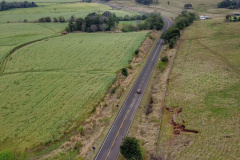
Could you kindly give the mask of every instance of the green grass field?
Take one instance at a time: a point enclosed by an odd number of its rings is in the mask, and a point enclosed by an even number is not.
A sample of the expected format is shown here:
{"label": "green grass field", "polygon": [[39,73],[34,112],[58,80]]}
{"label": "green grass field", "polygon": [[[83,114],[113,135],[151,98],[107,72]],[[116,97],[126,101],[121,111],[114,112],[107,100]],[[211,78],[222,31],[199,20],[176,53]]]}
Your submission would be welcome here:
{"label": "green grass field", "polygon": [[0,23],[0,30],[1,30],[0,35],[0,39],[1,43],[0,46],[0,67],[3,60],[3,59],[8,53],[11,50],[15,47],[21,44],[27,43],[27,42],[47,37],[55,35],[57,35],[63,31],[67,25],[67,24],[62,23],[58,24],[50,23],[41,24],[35,23],[20,23],[22,24],[16,23]]}
{"label": "green grass field", "polygon": [[130,15],[128,16],[139,14],[136,12],[127,11],[119,10],[112,10],[112,8],[108,6],[94,3],[81,3],[77,2],[79,3],[38,3],[36,4],[40,6],[39,7],[33,8],[29,8],[13,9],[5,11],[1,11],[0,14],[0,18],[1,16],[0,22],[22,22],[26,19],[29,21],[35,21],[42,17],[46,17],[49,16],[52,18],[62,16],[66,18],[64,19],[68,19],[73,15],[76,17],[80,17],[84,18],[88,14],[93,12],[100,13],[104,12],[105,11],[109,11],[114,13],[118,16],[123,17],[126,15]]}
{"label": "green grass field", "polygon": [[0,99],[1,103],[0,108],[0,150],[7,149],[13,149],[22,150],[49,143],[60,139],[64,134],[69,132],[72,128],[76,127],[88,117],[102,97],[104,97],[107,90],[114,81],[119,70],[127,65],[134,55],[134,51],[139,47],[146,37],[147,32],[141,32],[137,33],[84,33],[70,34],[46,40],[32,44],[20,49],[12,55],[12,60],[9,61],[3,74],[0,79],[0,91],[1,95]]}
{"label": "green grass field", "polygon": [[[182,115],[175,114],[173,118],[179,123],[185,125],[186,129],[195,130],[199,132],[198,134],[181,132],[181,135],[173,135],[172,125],[171,127],[169,113],[165,110],[163,115],[158,147],[158,155],[167,159],[209,159],[215,160],[237,159],[240,157],[239,146],[240,139],[239,132],[240,97],[239,98],[240,88],[240,56],[239,52],[240,32],[239,23],[227,23],[223,22],[224,16],[223,19],[216,19],[196,22],[185,30],[182,43],[172,71],[166,101],[166,105],[170,107],[176,106],[183,109]],[[182,120],[186,121],[184,124]]]}

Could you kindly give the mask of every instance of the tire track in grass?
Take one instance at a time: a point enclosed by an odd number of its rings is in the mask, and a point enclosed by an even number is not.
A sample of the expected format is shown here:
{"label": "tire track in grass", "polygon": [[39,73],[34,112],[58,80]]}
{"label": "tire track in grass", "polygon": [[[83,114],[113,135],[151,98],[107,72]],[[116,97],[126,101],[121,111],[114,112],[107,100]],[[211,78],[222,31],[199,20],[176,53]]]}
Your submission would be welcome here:
{"label": "tire track in grass", "polygon": [[21,44],[15,47],[10,51],[9,51],[5,57],[3,58],[2,63],[0,67],[0,76],[3,74],[5,69],[9,59],[10,61],[11,59],[11,55],[18,50],[28,45],[41,41],[51,38],[53,38],[58,37],[63,35],[52,35],[54,36],[47,37],[32,41]]}
{"label": "tire track in grass", "polygon": [[219,57],[221,61],[232,69],[239,75],[240,75],[240,70],[238,69],[234,66],[225,58],[219,53],[215,51],[209,47],[202,43],[197,39],[196,40],[198,44],[199,44],[210,51],[212,53],[218,57]]}

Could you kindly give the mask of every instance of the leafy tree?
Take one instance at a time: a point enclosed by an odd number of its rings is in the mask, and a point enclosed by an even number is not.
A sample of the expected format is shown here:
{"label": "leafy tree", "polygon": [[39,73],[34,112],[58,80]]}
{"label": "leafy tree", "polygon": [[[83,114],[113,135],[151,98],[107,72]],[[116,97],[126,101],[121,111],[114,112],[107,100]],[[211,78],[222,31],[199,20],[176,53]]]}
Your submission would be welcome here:
{"label": "leafy tree", "polygon": [[121,146],[120,147],[120,151],[123,156],[128,160],[143,160],[143,152],[139,143],[139,140],[135,139],[137,138],[131,137],[127,137],[123,139],[123,142]]}

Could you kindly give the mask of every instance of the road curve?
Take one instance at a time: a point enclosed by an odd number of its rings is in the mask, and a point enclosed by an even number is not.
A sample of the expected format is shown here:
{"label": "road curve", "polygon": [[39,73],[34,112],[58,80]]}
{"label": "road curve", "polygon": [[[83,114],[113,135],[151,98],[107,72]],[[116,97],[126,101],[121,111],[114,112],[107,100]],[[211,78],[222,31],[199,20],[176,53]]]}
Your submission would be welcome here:
{"label": "road curve", "polygon": [[[120,149],[120,147],[122,140],[127,134],[133,120],[136,111],[141,101],[143,95],[150,79],[153,71],[158,60],[163,44],[163,40],[159,38],[146,63],[143,69],[135,83],[132,88],[129,94],[121,108],[116,118],[105,139],[96,157],[95,156],[95,160],[116,160],[118,156]],[[163,31],[164,33],[171,25],[171,21],[166,18],[164,18],[165,25]],[[140,94],[136,93],[137,89],[141,89],[142,93]]]}

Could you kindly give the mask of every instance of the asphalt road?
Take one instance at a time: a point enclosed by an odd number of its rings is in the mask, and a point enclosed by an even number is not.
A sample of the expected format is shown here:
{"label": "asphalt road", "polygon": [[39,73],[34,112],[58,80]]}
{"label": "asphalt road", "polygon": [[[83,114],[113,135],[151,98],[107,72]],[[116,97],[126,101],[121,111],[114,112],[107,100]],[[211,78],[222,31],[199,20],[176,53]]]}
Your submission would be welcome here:
{"label": "asphalt road", "polygon": [[[127,135],[128,132],[134,117],[136,111],[140,103],[145,90],[151,77],[151,75],[155,67],[156,63],[157,62],[163,45],[163,40],[159,38],[147,61],[143,69],[135,83],[132,88],[127,98],[121,108],[121,109],[118,114],[103,143],[95,159],[96,160],[116,160],[118,156],[120,150],[120,146],[123,138]],[[171,23],[169,19],[164,18],[165,24],[163,31],[164,33],[171,25]],[[137,94],[137,89],[141,89],[142,93],[141,94]]]}

